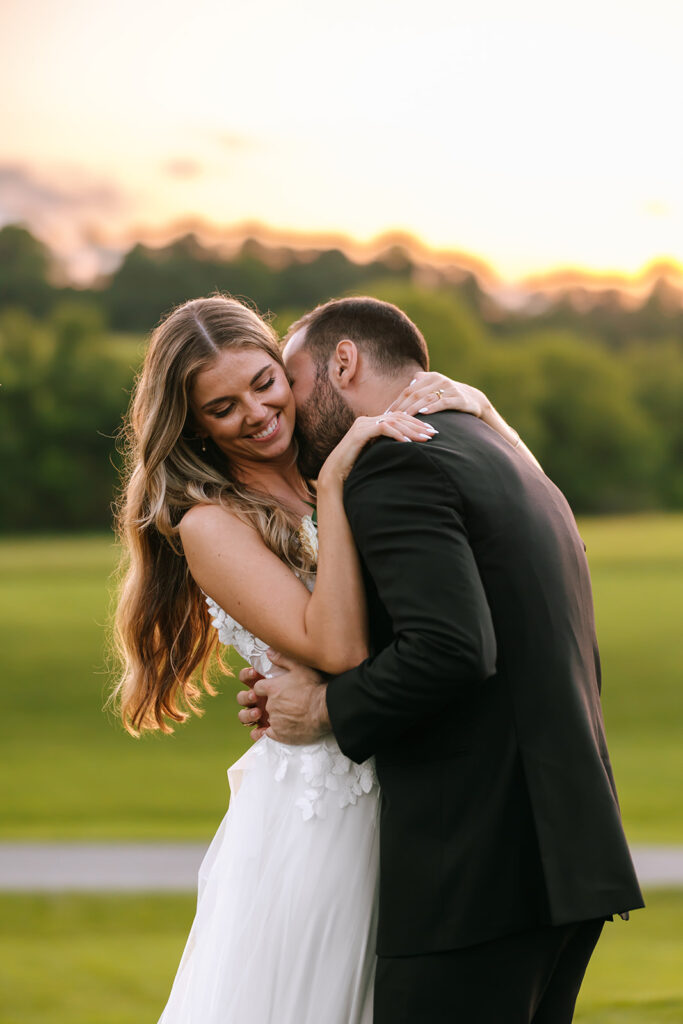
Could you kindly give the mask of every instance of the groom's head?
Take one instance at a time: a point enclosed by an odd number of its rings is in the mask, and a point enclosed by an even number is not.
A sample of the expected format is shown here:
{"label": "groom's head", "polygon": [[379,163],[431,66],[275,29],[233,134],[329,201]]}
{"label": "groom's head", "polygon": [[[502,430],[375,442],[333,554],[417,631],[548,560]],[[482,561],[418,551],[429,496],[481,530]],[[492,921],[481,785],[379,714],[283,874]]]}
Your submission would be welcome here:
{"label": "groom's head", "polygon": [[291,379],[297,411],[297,431],[302,442],[301,465],[307,475],[315,477],[326,457],[359,415],[380,415],[418,370],[428,370],[429,360],[425,340],[416,325],[396,306],[370,297],[355,297],[330,301],[309,312],[290,327],[282,356]]}

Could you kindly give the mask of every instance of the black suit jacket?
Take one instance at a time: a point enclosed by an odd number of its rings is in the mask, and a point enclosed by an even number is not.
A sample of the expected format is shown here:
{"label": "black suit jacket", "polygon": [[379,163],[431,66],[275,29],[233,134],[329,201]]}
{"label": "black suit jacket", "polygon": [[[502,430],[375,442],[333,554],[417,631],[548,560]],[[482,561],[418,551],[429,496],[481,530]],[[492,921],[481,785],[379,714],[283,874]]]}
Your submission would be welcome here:
{"label": "black suit jacket", "polygon": [[606,743],[600,703],[600,671],[589,573],[583,544],[567,501],[551,481],[476,417],[448,411],[428,417],[440,433],[426,444],[379,440],[360,456],[346,484],[345,505],[366,573],[372,655],[358,667],[329,680],[327,700],[333,730],[343,751],[358,763],[375,754],[382,789],[379,954],[416,954],[470,945],[537,924],[558,924],[610,915],[644,905],[623,831]]}

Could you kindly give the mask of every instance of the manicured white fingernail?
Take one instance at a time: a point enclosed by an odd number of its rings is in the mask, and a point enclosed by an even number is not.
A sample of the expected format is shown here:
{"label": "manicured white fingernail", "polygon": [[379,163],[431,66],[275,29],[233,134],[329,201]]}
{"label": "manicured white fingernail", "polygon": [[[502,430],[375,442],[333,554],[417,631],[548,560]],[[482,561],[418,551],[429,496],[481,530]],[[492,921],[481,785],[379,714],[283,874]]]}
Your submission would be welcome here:
{"label": "manicured white fingernail", "polygon": [[412,439],[404,435],[403,436],[404,441],[409,442],[411,442]]}
{"label": "manicured white fingernail", "polygon": [[423,414],[427,413],[428,412],[428,408],[427,406],[418,410],[418,413]]}
{"label": "manicured white fingernail", "polygon": [[414,385],[416,382],[416,378],[414,378],[410,383],[409,387],[410,386]]}
{"label": "manicured white fingernail", "polygon": [[419,435],[418,435],[421,439],[428,440],[432,439],[433,435],[434,434],[421,434]]}

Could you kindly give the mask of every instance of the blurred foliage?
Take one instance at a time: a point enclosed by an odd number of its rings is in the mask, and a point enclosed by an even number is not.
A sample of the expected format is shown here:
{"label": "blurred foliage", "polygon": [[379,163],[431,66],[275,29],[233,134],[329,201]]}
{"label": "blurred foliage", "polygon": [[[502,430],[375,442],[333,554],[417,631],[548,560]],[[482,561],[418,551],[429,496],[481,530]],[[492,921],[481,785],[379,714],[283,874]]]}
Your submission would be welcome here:
{"label": "blurred foliage", "polygon": [[683,349],[680,337],[676,340],[666,337],[653,344],[637,344],[627,354],[627,365],[634,384],[634,393],[637,400],[655,426],[663,448],[657,482],[657,493],[663,505],[673,507],[683,507]]}
{"label": "blurred foliage", "polygon": [[127,404],[133,372],[102,349],[103,323],[99,310],[65,304],[57,307],[49,317],[39,323],[21,309],[0,312],[0,457],[5,485],[0,511],[0,530],[76,529],[108,524],[115,477],[113,437]]}
{"label": "blurred foliage", "polygon": [[[190,234],[162,249],[154,250],[140,244],[133,247],[111,279],[109,286],[101,296],[113,327],[122,330],[151,329],[163,314],[188,298],[210,294],[216,290],[227,291],[237,297],[246,298],[263,312],[289,306],[305,309],[335,294],[358,290],[366,279],[389,271],[385,264],[357,265],[339,251],[331,250],[306,257],[289,250],[277,250],[274,254],[254,240],[247,241],[229,262],[203,247]],[[394,268],[392,276],[407,278],[411,267],[405,261]]]}
{"label": "blurred foliage", "polygon": [[532,335],[524,346],[529,354],[530,369],[538,381],[539,391],[536,403],[537,416],[542,428],[536,452],[546,471],[559,485],[575,508],[597,512],[647,507],[656,504],[655,482],[662,462],[661,443],[656,428],[635,399],[632,379],[626,367],[602,350],[569,333]]}
{"label": "blurred foliage", "polygon": [[578,513],[683,507],[683,295],[662,279],[638,307],[627,306],[616,291],[569,290],[554,300],[536,294],[523,310],[504,310],[482,289],[473,275],[417,266],[405,251],[394,247],[369,264],[356,264],[339,250],[301,252],[248,240],[229,258],[203,246],[190,234],[159,250],[136,244],[126,255],[117,271],[97,289],[58,288],[50,282],[51,253],[24,229],[11,225],[0,230],[0,452],[6,485],[0,516],[0,530],[97,527],[108,523],[115,476],[113,441],[143,349],[142,338],[174,304],[219,290],[250,300],[283,334],[294,319],[319,302],[342,294],[371,294],[398,304],[419,325],[429,343],[432,367],[482,388],[532,449]]}
{"label": "blurred foliage", "polygon": [[51,260],[49,250],[25,229],[15,225],[6,225],[0,232],[0,308],[7,305],[17,305],[28,309],[37,314],[42,314],[52,305],[54,290],[48,282],[48,276]]}

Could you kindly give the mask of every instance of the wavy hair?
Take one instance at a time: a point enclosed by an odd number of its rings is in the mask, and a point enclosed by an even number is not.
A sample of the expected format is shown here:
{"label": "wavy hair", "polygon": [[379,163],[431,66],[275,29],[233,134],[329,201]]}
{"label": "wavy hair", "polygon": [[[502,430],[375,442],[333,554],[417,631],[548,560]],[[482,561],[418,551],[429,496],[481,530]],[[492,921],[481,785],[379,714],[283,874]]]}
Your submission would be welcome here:
{"label": "wavy hair", "polygon": [[[218,653],[218,642],[202,592],[190,574],[177,527],[184,513],[195,504],[217,504],[228,508],[256,528],[269,548],[285,562],[305,574],[315,571],[310,552],[298,542],[292,512],[272,496],[247,487],[233,476],[228,459],[209,438],[204,453],[194,429],[189,398],[195,376],[227,349],[249,347],[264,350],[283,367],[278,338],[273,328],[248,306],[229,297],[218,295],[186,302],[174,310],[154,329],[120,437],[124,460],[123,482],[115,516],[118,537],[123,550],[113,639],[122,668],[109,700],[116,706],[126,730],[135,736],[150,730],[173,731],[168,719],[179,723],[202,711],[199,704],[203,692],[216,694],[207,676],[212,653]],[[217,655],[223,672],[230,672]]]}

